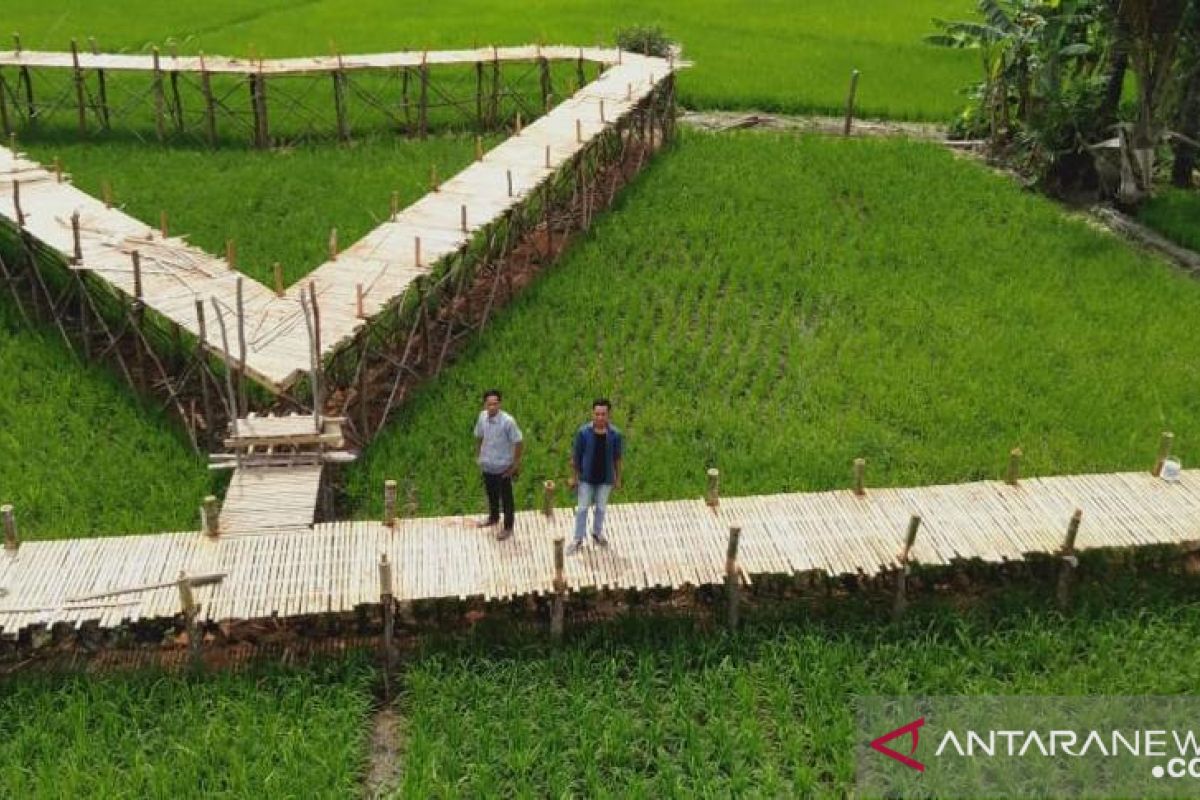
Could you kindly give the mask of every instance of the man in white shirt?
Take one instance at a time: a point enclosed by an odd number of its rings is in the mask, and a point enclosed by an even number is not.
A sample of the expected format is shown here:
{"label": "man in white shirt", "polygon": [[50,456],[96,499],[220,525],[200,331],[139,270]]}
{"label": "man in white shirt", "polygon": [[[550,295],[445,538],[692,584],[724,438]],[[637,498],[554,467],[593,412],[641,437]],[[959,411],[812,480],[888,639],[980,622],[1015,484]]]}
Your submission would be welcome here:
{"label": "man in white shirt", "polygon": [[513,417],[501,409],[501,393],[493,388],[485,392],[483,398],[484,408],[478,416],[474,431],[477,442],[477,462],[481,470],[489,505],[489,516],[480,523],[481,527],[490,527],[499,524],[503,510],[503,527],[496,537],[500,542],[512,536],[515,520],[515,513],[512,480],[519,472],[523,446],[523,436]]}

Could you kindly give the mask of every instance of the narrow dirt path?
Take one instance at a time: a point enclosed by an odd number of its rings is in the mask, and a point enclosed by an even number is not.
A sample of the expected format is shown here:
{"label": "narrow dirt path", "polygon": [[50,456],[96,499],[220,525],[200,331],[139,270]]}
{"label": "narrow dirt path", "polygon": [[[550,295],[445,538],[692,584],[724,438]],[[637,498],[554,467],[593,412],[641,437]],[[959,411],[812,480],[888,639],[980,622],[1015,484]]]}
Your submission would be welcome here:
{"label": "narrow dirt path", "polygon": [[402,772],[402,750],[404,738],[404,721],[393,700],[383,705],[373,716],[369,744],[369,767],[363,783],[363,797],[372,800],[387,797],[399,789]]}

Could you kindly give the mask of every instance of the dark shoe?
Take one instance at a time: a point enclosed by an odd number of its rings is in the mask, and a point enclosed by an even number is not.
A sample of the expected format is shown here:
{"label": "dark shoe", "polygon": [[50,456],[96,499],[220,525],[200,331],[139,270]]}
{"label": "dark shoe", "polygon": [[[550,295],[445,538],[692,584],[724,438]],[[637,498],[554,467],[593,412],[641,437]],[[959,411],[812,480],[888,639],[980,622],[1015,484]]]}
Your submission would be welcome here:
{"label": "dark shoe", "polygon": [[496,541],[504,541],[512,537],[513,533],[513,528],[506,527],[499,531],[496,535]]}
{"label": "dark shoe", "polygon": [[476,527],[485,528],[494,526],[499,523],[499,518],[494,519],[488,518],[478,522]]}
{"label": "dark shoe", "polygon": [[598,533],[593,535],[593,541],[598,547],[605,548],[609,547],[609,541],[602,533]]}

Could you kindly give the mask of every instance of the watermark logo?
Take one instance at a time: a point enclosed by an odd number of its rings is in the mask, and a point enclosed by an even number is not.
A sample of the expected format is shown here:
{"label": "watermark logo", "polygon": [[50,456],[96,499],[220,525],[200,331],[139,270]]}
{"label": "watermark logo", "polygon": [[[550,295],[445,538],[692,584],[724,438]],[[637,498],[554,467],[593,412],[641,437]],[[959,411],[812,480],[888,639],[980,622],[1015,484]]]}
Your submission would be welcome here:
{"label": "watermark logo", "polygon": [[[909,767],[923,773],[926,765],[912,757],[916,752],[919,742],[919,730],[925,723],[925,717],[921,717],[911,722],[897,728],[871,741],[869,745],[872,749]],[[911,735],[911,746],[907,754],[900,752],[887,746],[888,742],[907,735]]]}

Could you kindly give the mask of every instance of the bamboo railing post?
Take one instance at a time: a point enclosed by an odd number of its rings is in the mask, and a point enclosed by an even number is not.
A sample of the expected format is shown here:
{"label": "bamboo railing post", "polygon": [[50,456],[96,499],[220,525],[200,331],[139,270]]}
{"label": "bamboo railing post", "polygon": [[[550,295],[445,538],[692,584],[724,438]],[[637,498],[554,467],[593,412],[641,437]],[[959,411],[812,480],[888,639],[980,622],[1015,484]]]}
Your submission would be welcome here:
{"label": "bamboo railing post", "polygon": [[[317,296],[315,281],[309,281],[309,302],[312,318],[312,341],[314,368],[314,412],[323,409],[323,398],[321,386],[323,386],[321,356],[321,335],[320,314]],[[303,289],[300,293],[303,297]]]}
{"label": "bamboo railing post", "polygon": [[153,90],[155,114],[156,135],[160,142],[165,141],[165,99],[160,61],[159,47],[154,46],[152,50],[153,76]]}
{"label": "bamboo railing post", "polygon": [[392,479],[387,479],[384,484],[384,519],[383,524],[388,527],[394,528],[396,523],[398,486],[396,481]]}
{"label": "bamboo railing post", "polygon": [[501,68],[497,48],[493,45],[492,76],[492,82],[490,99],[489,122],[489,127],[496,127],[499,123],[500,85],[500,74]]}
{"label": "bamboo railing post", "polygon": [[[140,251],[134,250],[130,254],[132,266],[134,301],[132,305],[132,317],[136,328],[140,333],[144,314],[143,286],[140,257]],[[145,349],[140,335],[134,337],[135,353],[135,363],[138,380],[139,390],[143,393],[147,391],[147,368],[145,362]]]}
{"label": "bamboo railing post", "polygon": [[477,127],[482,130],[485,126],[486,122],[484,113],[483,92],[483,73],[484,69],[483,62],[481,61],[475,63],[476,75],[476,107]]}
{"label": "bamboo railing post", "polygon": [[63,180],[63,170],[61,160],[59,156],[55,156],[53,160],[53,169],[55,176],[56,183],[62,184]]}
{"label": "bamboo railing post", "polygon": [[280,262],[274,262],[273,267],[273,274],[275,293],[277,297],[283,297],[285,293],[285,289],[283,279],[283,270]]}
{"label": "bamboo railing post", "polygon": [[200,82],[205,105],[205,131],[207,141],[210,147],[215,147],[217,142],[215,101],[211,85],[211,77],[205,66],[203,51],[200,55]]}
{"label": "bamboo railing post", "polygon": [[395,607],[393,590],[392,569],[387,554],[383,553],[380,558],[378,568],[380,591],[380,600],[383,616],[383,634],[382,638],[383,658],[385,669],[385,693],[390,696],[390,675],[394,671],[395,661],[394,635],[395,625]]}
{"label": "bamboo railing post", "polygon": [[1153,477],[1160,477],[1165,462],[1170,456],[1173,444],[1174,434],[1166,431],[1161,434],[1159,450],[1152,472]]}
{"label": "bamboo railing post", "polygon": [[399,209],[399,195],[398,191],[392,191],[390,201],[390,221],[394,222],[396,221]]}
{"label": "bamboo railing post", "polygon": [[860,74],[859,70],[853,69],[851,75],[851,80],[847,99],[843,131],[843,136],[850,136],[852,129],[856,95]]}
{"label": "bamboo railing post", "polygon": [[421,236],[414,236],[414,262],[416,267],[418,268],[422,267],[421,240]]}
{"label": "bamboo railing post", "polygon": [[910,569],[910,556],[921,521],[921,517],[917,515],[911,516],[903,547],[897,559],[900,566],[896,575],[896,585],[892,615],[894,620],[901,619],[907,607],[906,585]]}
{"label": "bamboo railing post", "polygon": [[0,72],[0,129],[6,137],[12,133],[12,125],[10,119],[8,107],[8,91],[7,82],[1,70]]}
{"label": "bamboo railing post", "polygon": [[727,623],[730,631],[736,630],[739,620],[739,603],[740,599],[737,558],[741,532],[741,528],[737,526],[732,526],[729,531],[729,537],[727,547],[727,555],[725,569],[725,583],[727,606]]}
{"label": "bamboo railing post", "polygon": [[483,152],[482,137],[478,135],[475,138],[475,159],[477,162],[483,160]]}
{"label": "bamboo railing post", "polygon": [[2,520],[4,532],[4,550],[16,551],[20,544],[17,531],[13,506],[10,504],[5,504],[0,507],[0,520]]}
{"label": "bamboo railing post", "polygon": [[225,245],[225,259],[229,268],[234,270],[236,267],[236,244],[234,239],[227,239]]}
{"label": "bamboo railing post", "polygon": [[546,480],[543,484],[542,509],[543,515],[548,519],[552,519],[554,515],[555,499],[555,491],[556,485],[553,480]]}
{"label": "bamboo railing post", "polygon": [[1076,571],[1078,567],[1078,560],[1075,549],[1075,544],[1083,512],[1077,508],[1072,514],[1060,553],[1060,562],[1056,590],[1056,601],[1059,611],[1065,611],[1070,607],[1071,591]]}
{"label": "bamboo railing post", "polygon": [[339,254],[337,228],[335,227],[331,229],[328,241],[328,248],[329,260],[336,261]]}
{"label": "bamboo railing post", "polygon": [[551,106],[552,90],[550,68],[548,59],[539,54],[538,63],[540,78],[540,85],[543,103],[543,108],[544,112],[548,112]]}
{"label": "bamboo railing post", "polygon": [[429,76],[428,66],[426,62],[427,54],[423,53],[419,72],[420,84],[420,88],[418,112],[418,136],[422,139],[426,138],[428,130],[428,98]]}
{"label": "bamboo railing post", "polygon": [[245,374],[245,369],[247,357],[246,332],[243,277],[239,276],[235,285],[237,324],[238,359],[237,380],[238,385],[237,410],[237,416],[244,416],[247,412],[247,392]]}
{"label": "bamboo railing post", "polygon": [[106,209],[112,209],[114,202],[113,194],[111,182],[107,180],[102,180],[101,187],[102,200]]}
{"label": "bamboo railing post", "polygon": [[514,194],[513,187],[513,178],[511,169],[506,170],[507,188],[507,195],[510,199]]}
{"label": "bamboo railing post", "polygon": [[553,583],[554,595],[551,613],[551,636],[556,640],[561,640],[564,628],[566,583],[564,573],[565,568],[564,557],[564,541],[563,537],[556,537],[553,542],[554,552],[554,574]]}
{"label": "bamboo railing post", "polygon": [[213,495],[209,495],[204,498],[202,509],[202,515],[205,534],[210,537],[218,537],[220,534],[219,511],[217,498]]}
{"label": "bamboo railing post", "polygon": [[86,135],[87,129],[84,77],[80,65],[77,41],[73,37],[70,42],[73,71],[73,78],[77,109],[78,121],[78,129],[81,136]]}
{"label": "bamboo railing post", "polygon": [[853,479],[854,483],[853,492],[856,496],[861,497],[865,496],[865,469],[866,463],[865,458],[855,458],[853,464]]}
{"label": "bamboo railing post", "polygon": [[198,613],[198,608],[195,601],[191,582],[185,572],[181,570],[176,583],[185,628],[188,639],[188,647],[190,660],[193,667],[199,667],[201,663],[201,642],[199,630],[196,620]]}
{"label": "bamboo railing post", "polygon": [[345,97],[345,74],[342,69],[342,56],[337,54],[338,69],[332,73],[337,131],[338,139],[344,142],[349,140],[350,136],[346,118]]}
{"label": "bamboo railing post", "polygon": [[468,232],[468,225],[467,208],[466,204],[460,204],[460,224],[462,232]]}
{"label": "bamboo railing post", "polygon": [[20,188],[20,182],[17,180],[12,180],[12,190],[13,204],[16,220],[19,228],[23,229],[25,226],[25,216],[21,205]]}
{"label": "bamboo railing post", "polygon": [[363,285],[360,283],[356,283],[356,319],[364,319],[364,296]]}
{"label": "bamboo railing post", "polygon": [[1022,449],[1018,447],[1011,450],[1005,481],[1009,485],[1014,487],[1019,485],[1021,468],[1021,463],[1023,455]]}
{"label": "bamboo railing post", "polygon": [[545,150],[544,167],[547,169],[551,169],[551,154],[550,145],[546,145]]}
{"label": "bamboo railing post", "polygon": [[[97,81],[97,99],[102,129],[106,131],[110,130],[110,120],[107,91],[106,75],[105,70],[99,68],[95,70]],[[94,37],[88,37],[89,46],[93,55],[100,55],[100,50]]]}
{"label": "bamboo railing post", "polygon": [[161,239],[166,239],[169,235],[169,223],[168,213],[165,209],[160,212],[159,230]]}
{"label": "bamboo railing post", "polygon": [[430,171],[430,192],[438,192],[440,188],[440,184],[438,178],[437,168],[436,164],[432,164]]}
{"label": "bamboo railing post", "polygon": [[198,372],[202,399],[202,405],[207,433],[210,439],[215,436],[215,424],[216,418],[213,412],[209,390],[204,351],[207,339],[206,320],[202,298],[196,297],[195,302],[198,330],[198,339],[194,357],[201,368]]}
{"label": "bamboo railing post", "polygon": [[706,505],[711,509],[716,510],[719,505],[719,485],[720,471],[717,467],[712,467],[706,470],[707,480],[707,487],[705,497]]}
{"label": "bamboo railing post", "polygon": [[73,248],[72,253],[72,263],[78,265],[82,263],[81,230],[80,232],[80,216],[78,211],[72,211],[71,220]]}

